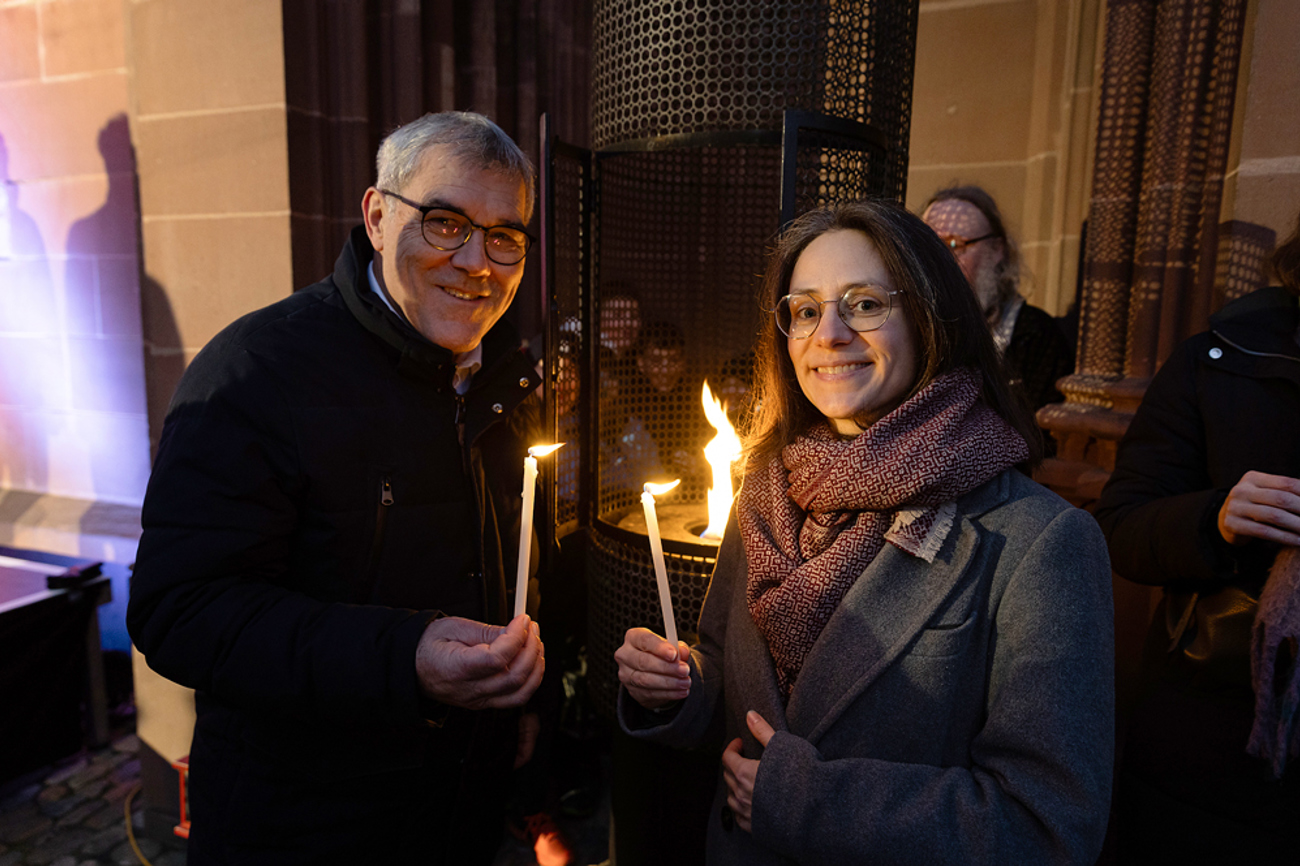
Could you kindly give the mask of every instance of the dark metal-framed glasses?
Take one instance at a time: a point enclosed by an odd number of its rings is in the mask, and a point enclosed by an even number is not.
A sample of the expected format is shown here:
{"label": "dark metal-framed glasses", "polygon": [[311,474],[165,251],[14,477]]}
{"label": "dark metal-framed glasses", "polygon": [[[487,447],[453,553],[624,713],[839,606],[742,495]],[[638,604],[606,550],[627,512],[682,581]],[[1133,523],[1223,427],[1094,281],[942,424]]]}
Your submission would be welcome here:
{"label": "dark metal-framed glasses", "polygon": [[857,332],[869,332],[880,328],[887,322],[892,305],[892,296],[900,294],[899,290],[888,290],[872,284],[852,287],[836,299],[821,301],[809,293],[788,294],[780,299],[773,310],[777,326],[787,336],[793,339],[805,339],[815,332],[821,320],[822,308],[825,304],[836,304],[837,313],[846,326]]}
{"label": "dark metal-framed glasses", "polygon": [[420,212],[422,234],[425,241],[435,248],[444,251],[453,251],[465,246],[476,228],[482,233],[485,253],[490,260],[501,265],[515,265],[524,259],[534,238],[524,231],[515,227],[502,225],[486,227],[475,223],[459,211],[439,205],[421,205],[394,192],[378,189],[380,193],[394,198]]}
{"label": "dark metal-framed glasses", "polygon": [[995,233],[990,233],[970,240],[956,235],[940,235],[940,238],[954,255],[958,255],[974,244],[1000,237]]}

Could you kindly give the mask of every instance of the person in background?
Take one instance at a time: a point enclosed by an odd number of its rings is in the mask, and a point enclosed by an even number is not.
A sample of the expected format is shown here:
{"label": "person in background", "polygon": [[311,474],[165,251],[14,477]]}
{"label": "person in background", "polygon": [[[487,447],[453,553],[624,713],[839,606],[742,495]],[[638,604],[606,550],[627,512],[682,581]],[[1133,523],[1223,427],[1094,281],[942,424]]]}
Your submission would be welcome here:
{"label": "person in background", "polygon": [[197,720],[190,759],[190,864],[488,864],[498,848],[511,769],[529,759],[537,717],[520,714],[544,675],[539,628],[526,614],[510,618],[524,448],[532,442],[526,400],[539,381],[517,335],[500,319],[514,298],[532,240],[525,230],[533,208],[533,171],[524,153],[496,125],[481,115],[451,112],[424,116],[385,137],[377,156],[378,179],[361,200],[363,225],[352,231],[330,277],[229,325],[200,352],[183,376],[170,408],[143,508],[143,529],[127,612],[130,634],[155,671],[196,691]]}
{"label": "person in background", "polygon": [[709,472],[702,450],[712,435],[701,401],[702,379],[688,369],[685,340],[678,326],[666,321],[655,321],[642,328],[634,347],[635,373],[624,381],[623,388],[628,397],[629,411],[642,422],[654,443],[659,471],[648,476],[653,480],[666,481],[679,478],[689,487],[703,482]]}
{"label": "person in background", "polygon": [[[601,367],[598,392],[602,402],[597,443],[601,499],[633,491],[639,493],[645,480],[659,472],[656,443],[640,419],[629,413],[627,394],[632,383],[625,384],[607,368]],[[574,335],[562,333],[559,340],[555,394],[558,440],[576,445],[581,441],[580,366],[582,360],[580,341]],[[571,503],[577,503],[579,495],[578,463],[570,458],[566,470],[557,476],[557,496]]]}
{"label": "person in background", "polygon": [[951,250],[976,295],[981,310],[990,327],[998,350],[1004,357],[1014,384],[1020,387],[1032,410],[1065,400],[1054,383],[1074,371],[1074,352],[1050,314],[1028,303],[1019,292],[1020,258],[1017,247],[1007,232],[997,204],[990,194],[978,186],[954,186],[937,191],[923,210],[923,218]]}
{"label": "person in background", "polygon": [[708,864],[1092,864],[1101,848],[1110,796],[1113,735],[1113,634],[1110,567],[1097,523],[1024,475],[1039,458],[1033,421],[1011,392],[986,326],[951,252],[922,221],[893,202],[865,201],[808,212],[783,233],[766,269],[762,301],[770,311],[756,350],[757,417],[747,442],[746,476],[719,551],[695,646],[672,645],[647,629],[631,628],[618,652],[620,724],[632,736],[686,748],[725,734],[726,747],[708,827]]}
{"label": "person in background", "polygon": [[602,371],[610,374],[621,381],[635,374],[637,341],[642,329],[642,318],[640,301],[631,286],[619,281],[606,285],[600,300],[599,326]]}
{"label": "person in background", "polygon": [[753,389],[754,355],[752,348],[727,360],[713,377],[708,379],[715,397],[722,401],[732,426],[738,428],[751,416],[752,404],[750,397]]}
{"label": "person in background", "polygon": [[1300,851],[1300,768],[1297,764],[1295,645],[1300,635],[1300,316],[1300,218],[1295,232],[1272,256],[1277,284],[1234,300],[1210,318],[1211,329],[1184,342],[1163,365],[1150,384],[1118,450],[1115,467],[1096,509],[1117,573],[1128,580],[1164,588],[1151,624],[1143,660],[1144,686],[1128,724],[1119,772],[1115,806],[1120,864],[1295,864]]}

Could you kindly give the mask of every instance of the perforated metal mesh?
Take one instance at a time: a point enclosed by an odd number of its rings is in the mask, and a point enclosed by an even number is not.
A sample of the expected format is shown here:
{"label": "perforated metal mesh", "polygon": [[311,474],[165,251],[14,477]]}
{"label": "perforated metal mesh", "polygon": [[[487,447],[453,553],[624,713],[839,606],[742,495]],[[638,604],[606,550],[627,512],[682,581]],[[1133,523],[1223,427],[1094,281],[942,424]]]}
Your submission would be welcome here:
{"label": "perforated metal mesh", "polygon": [[800,129],[795,159],[797,178],[795,189],[795,214],[836,202],[858,199],[870,194],[888,196],[899,200],[903,198],[905,176],[897,173],[896,164],[889,153],[864,146],[863,142],[841,134],[823,130]]}
{"label": "perforated metal mesh", "polygon": [[704,502],[711,477],[701,451],[715,433],[705,418],[701,396],[703,382],[738,399],[724,378],[731,368],[748,369],[747,355],[760,318],[756,289],[766,243],[777,230],[779,151],[772,148],[737,147],[620,154],[600,163],[601,203],[596,247],[600,281],[596,292],[603,326],[626,316],[626,335],[641,341],[622,346],[614,327],[602,328],[606,342],[600,403],[606,458],[602,465],[597,514],[610,514],[636,506],[644,481],[682,479],[673,502]]}
{"label": "perforated metal mesh", "polygon": [[730,130],[779,129],[782,111],[793,107],[880,126],[902,147],[901,159],[905,160],[914,52],[916,0],[791,2],[742,0],[605,0],[596,3],[594,18],[593,143],[599,149],[620,142],[677,134]]}

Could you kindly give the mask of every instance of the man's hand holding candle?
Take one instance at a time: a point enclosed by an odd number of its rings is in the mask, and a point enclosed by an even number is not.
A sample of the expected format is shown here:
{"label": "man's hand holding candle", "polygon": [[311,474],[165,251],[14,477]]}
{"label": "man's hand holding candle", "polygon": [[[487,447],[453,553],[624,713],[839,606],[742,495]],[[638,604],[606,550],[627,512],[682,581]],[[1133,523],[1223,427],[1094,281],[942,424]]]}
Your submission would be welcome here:
{"label": "man's hand holding candle", "polygon": [[416,649],[416,672],[421,688],[427,696],[444,704],[470,709],[510,708],[524,705],[540,684],[545,666],[544,652],[537,625],[527,615],[515,617],[507,626],[495,626],[457,617],[443,617],[429,622]]}

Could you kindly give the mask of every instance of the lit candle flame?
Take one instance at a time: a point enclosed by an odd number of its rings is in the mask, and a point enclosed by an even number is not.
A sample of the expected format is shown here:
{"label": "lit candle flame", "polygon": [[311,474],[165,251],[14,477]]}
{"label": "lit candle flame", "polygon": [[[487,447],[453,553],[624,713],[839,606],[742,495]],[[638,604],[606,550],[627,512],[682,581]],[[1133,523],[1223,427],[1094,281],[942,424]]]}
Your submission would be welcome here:
{"label": "lit candle flame", "polygon": [[526,611],[536,481],[538,473],[537,457],[546,456],[560,447],[565,443],[551,445],[533,446],[528,449],[528,455],[524,458],[523,467],[522,508],[521,513],[514,616],[518,617]]}
{"label": "lit candle flame", "polygon": [[742,454],[742,444],[728,418],[723,403],[714,397],[706,381],[703,386],[702,399],[706,418],[718,432],[704,449],[704,454],[711,467],[713,475],[713,485],[708,492],[708,526],[700,538],[721,541],[734,497],[731,473],[731,466]]}
{"label": "lit candle flame", "polygon": [[562,447],[566,443],[557,443],[559,444],[532,446],[528,448],[528,455],[534,457],[544,457]]}
{"label": "lit candle flame", "polygon": [[646,521],[647,531],[665,628],[665,639],[676,648],[678,641],[664,556],[657,517],[655,501],[655,496],[670,491],[680,483],[680,479],[664,484],[644,483],[641,501]]}

